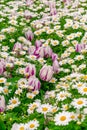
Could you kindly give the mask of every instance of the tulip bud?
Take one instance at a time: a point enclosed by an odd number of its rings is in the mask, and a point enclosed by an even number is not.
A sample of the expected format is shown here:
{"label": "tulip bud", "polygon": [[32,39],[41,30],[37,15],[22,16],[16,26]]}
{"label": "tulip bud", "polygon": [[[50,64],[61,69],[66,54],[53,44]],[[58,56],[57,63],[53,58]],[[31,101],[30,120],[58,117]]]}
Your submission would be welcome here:
{"label": "tulip bud", "polygon": [[34,91],[35,90],[39,90],[41,86],[41,84],[39,80],[37,80],[39,79],[34,76],[31,76],[28,80],[28,84],[33,87],[32,90]]}
{"label": "tulip bud", "polygon": [[84,44],[77,44],[75,47],[76,52],[81,52],[82,49],[85,49],[86,45]]}
{"label": "tulip bud", "polygon": [[0,96],[0,112],[4,112],[5,108],[5,100],[4,96]]}
{"label": "tulip bud", "polygon": [[46,46],[48,47],[44,47],[44,55],[47,59],[47,57],[51,57],[52,55],[52,48],[51,50],[50,46]]}
{"label": "tulip bud", "polygon": [[17,51],[22,50],[22,44],[18,42],[14,44],[13,51]]}
{"label": "tulip bud", "polygon": [[54,53],[52,53],[52,59],[53,61],[58,59],[58,55]]}
{"label": "tulip bud", "polygon": [[42,46],[42,42],[40,40],[36,40],[35,44],[36,48],[38,48]]}
{"label": "tulip bud", "polygon": [[28,19],[32,18],[32,17],[31,13],[27,10],[25,10],[24,15],[25,18]]}
{"label": "tulip bud", "polygon": [[53,69],[54,73],[58,73],[59,71],[59,64],[57,60],[53,61]]}
{"label": "tulip bud", "polygon": [[45,81],[50,81],[52,78],[53,74],[53,70],[52,66],[50,66],[44,65],[40,71],[40,75],[39,73],[41,79]]}
{"label": "tulip bud", "polygon": [[25,75],[28,79],[30,76],[36,75],[36,70],[35,65],[29,64],[25,69]]}
{"label": "tulip bud", "polygon": [[0,75],[2,75],[4,71],[4,68],[1,62],[0,65]]}
{"label": "tulip bud", "polygon": [[28,50],[28,54],[31,55],[33,55],[35,51],[35,46],[30,46]]}
{"label": "tulip bud", "polygon": [[34,33],[33,35],[32,31],[28,30],[29,31],[25,32],[25,36],[27,40],[32,41],[34,37]]}

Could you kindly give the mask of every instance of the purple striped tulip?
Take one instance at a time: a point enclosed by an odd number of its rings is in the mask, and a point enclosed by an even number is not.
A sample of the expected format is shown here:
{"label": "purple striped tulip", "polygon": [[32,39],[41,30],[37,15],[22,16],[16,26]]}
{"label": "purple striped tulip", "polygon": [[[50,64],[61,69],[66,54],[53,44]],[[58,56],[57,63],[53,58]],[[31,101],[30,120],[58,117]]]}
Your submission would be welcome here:
{"label": "purple striped tulip", "polygon": [[52,59],[53,61],[58,59],[58,55],[54,53],[52,53]]}
{"label": "purple striped tulip", "polygon": [[27,10],[25,10],[24,15],[25,18],[28,19],[32,18],[32,17],[31,13]]}
{"label": "purple striped tulip", "polygon": [[28,84],[33,87],[32,90],[34,91],[35,90],[39,90],[41,86],[41,84],[39,80],[37,80],[39,79],[34,76],[31,76],[28,80]]}
{"label": "purple striped tulip", "polygon": [[33,35],[32,31],[29,30],[25,32],[25,36],[27,40],[32,41],[34,37],[34,33]]}
{"label": "purple striped tulip", "polygon": [[44,56],[44,47],[39,47],[39,48],[35,50],[34,54],[37,58],[41,57],[42,59]]}
{"label": "purple striped tulip", "polygon": [[2,75],[4,71],[4,67],[2,63],[0,61],[0,75]]}
{"label": "purple striped tulip", "polygon": [[33,55],[35,51],[36,47],[35,49],[35,46],[30,46],[28,50],[28,54],[31,55]]}
{"label": "purple striped tulip", "polygon": [[5,108],[5,100],[4,96],[0,96],[0,112],[4,112]]}
{"label": "purple striped tulip", "polygon": [[57,13],[57,12],[56,8],[54,8],[50,10],[50,15],[56,15]]}
{"label": "purple striped tulip", "polygon": [[26,5],[28,6],[32,4],[33,4],[33,0],[26,0]]}
{"label": "purple striped tulip", "polygon": [[13,51],[17,51],[22,50],[22,44],[18,42],[14,44]]}
{"label": "purple striped tulip", "polygon": [[44,47],[44,56],[47,58],[52,56],[52,48],[51,50],[50,46],[46,46],[48,47]]}
{"label": "purple striped tulip", "polygon": [[54,73],[58,73],[60,69],[59,64],[57,60],[54,60],[53,63],[53,69]]}
{"label": "purple striped tulip", "polygon": [[77,44],[75,47],[76,52],[81,52],[81,50],[85,49],[86,45],[87,44]]}
{"label": "purple striped tulip", "polygon": [[42,42],[40,40],[36,40],[35,43],[36,48],[38,48],[42,46]]}
{"label": "purple striped tulip", "polygon": [[52,79],[53,73],[53,67],[51,66],[44,65],[40,71],[40,75],[39,73],[41,79],[45,81],[50,81]]}
{"label": "purple striped tulip", "polygon": [[35,65],[31,64],[29,64],[25,69],[25,75],[28,79],[30,76],[36,75],[36,70]]}

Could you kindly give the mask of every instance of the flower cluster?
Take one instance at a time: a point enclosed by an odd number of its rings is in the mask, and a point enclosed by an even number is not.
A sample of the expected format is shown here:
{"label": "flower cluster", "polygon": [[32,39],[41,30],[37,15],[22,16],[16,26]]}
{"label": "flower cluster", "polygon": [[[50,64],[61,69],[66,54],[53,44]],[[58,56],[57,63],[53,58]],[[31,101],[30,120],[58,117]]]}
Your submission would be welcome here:
{"label": "flower cluster", "polygon": [[1,0],[0,3],[0,60],[0,130],[57,130],[64,130],[69,129],[78,130],[87,129],[87,10],[87,0],[49,0],[13,0],[15,1],[7,0]]}

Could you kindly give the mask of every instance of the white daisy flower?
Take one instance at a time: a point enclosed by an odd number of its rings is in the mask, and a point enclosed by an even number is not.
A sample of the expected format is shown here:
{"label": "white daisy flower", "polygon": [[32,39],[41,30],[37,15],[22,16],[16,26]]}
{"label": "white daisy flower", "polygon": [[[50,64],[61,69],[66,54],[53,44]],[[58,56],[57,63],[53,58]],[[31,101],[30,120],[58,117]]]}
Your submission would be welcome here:
{"label": "white daisy flower", "polygon": [[55,115],[54,119],[55,123],[55,125],[60,125],[58,126],[62,125],[60,126],[64,125],[68,125],[71,120],[70,117],[70,113],[68,112],[62,111],[64,112],[61,112]]}
{"label": "white daisy flower", "polygon": [[85,98],[79,98],[77,99],[73,99],[73,102],[72,100],[71,104],[74,108],[81,109],[83,107],[87,106],[87,99]]}
{"label": "white daisy flower", "polygon": [[36,130],[39,126],[39,122],[37,120],[33,120],[28,123],[26,125],[27,130]]}

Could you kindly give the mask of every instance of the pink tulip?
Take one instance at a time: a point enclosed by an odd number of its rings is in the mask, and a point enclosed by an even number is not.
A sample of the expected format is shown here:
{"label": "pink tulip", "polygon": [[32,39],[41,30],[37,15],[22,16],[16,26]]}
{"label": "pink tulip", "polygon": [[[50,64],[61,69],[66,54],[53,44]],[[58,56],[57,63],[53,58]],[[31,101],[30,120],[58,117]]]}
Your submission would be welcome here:
{"label": "pink tulip", "polygon": [[57,60],[53,61],[53,69],[54,73],[58,73],[60,69],[59,64]]}
{"label": "pink tulip", "polygon": [[25,18],[28,19],[32,18],[32,17],[31,13],[27,10],[25,10],[24,15]]}
{"label": "pink tulip", "polygon": [[56,8],[54,8],[50,10],[50,15],[56,15],[57,13],[57,12]]}
{"label": "pink tulip", "polygon": [[2,75],[4,71],[4,67],[2,63],[0,63],[0,75]]}
{"label": "pink tulip", "polygon": [[48,47],[44,47],[44,56],[47,58],[52,56],[52,48],[51,50],[50,46],[46,46]]}
{"label": "pink tulip", "polygon": [[35,65],[31,64],[29,64],[25,69],[25,75],[28,79],[30,76],[36,75],[36,70]]}
{"label": "pink tulip", "polygon": [[34,37],[34,33],[33,35],[32,31],[28,30],[29,31],[25,32],[25,36],[27,40],[32,41]]}
{"label": "pink tulip", "polygon": [[28,54],[31,55],[33,55],[35,51],[36,47],[35,49],[35,46],[30,46],[28,50]]}
{"label": "pink tulip", "polygon": [[32,4],[33,4],[33,0],[26,0],[26,5],[28,6]]}
{"label": "pink tulip", "polygon": [[53,73],[53,67],[51,66],[44,65],[40,71],[40,75],[39,73],[41,79],[45,81],[50,81],[52,79]]}
{"label": "pink tulip", "polygon": [[33,87],[32,90],[34,91],[35,90],[39,90],[41,86],[41,84],[39,80],[37,80],[39,79],[34,76],[31,76],[28,80],[28,84]]}
{"label": "pink tulip", "polygon": [[42,42],[40,40],[36,40],[35,43],[36,48],[38,48],[42,46]]}
{"label": "pink tulip", "polygon": [[14,44],[13,51],[18,51],[22,50],[22,44],[18,42]]}
{"label": "pink tulip", "polygon": [[4,112],[5,108],[5,100],[4,96],[0,96],[0,112]]}
{"label": "pink tulip", "polygon": [[58,55],[54,53],[52,53],[52,59],[53,61],[58,59]]}
{"label": "pink tulip", "polygon": [[81,52],[81,50],[85,49],[86,45],[87,44],[77,44],[75,47],[76,52]]}

